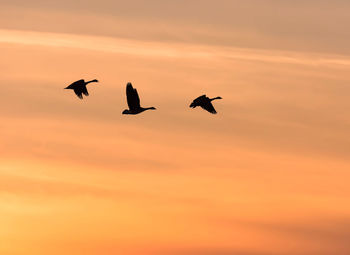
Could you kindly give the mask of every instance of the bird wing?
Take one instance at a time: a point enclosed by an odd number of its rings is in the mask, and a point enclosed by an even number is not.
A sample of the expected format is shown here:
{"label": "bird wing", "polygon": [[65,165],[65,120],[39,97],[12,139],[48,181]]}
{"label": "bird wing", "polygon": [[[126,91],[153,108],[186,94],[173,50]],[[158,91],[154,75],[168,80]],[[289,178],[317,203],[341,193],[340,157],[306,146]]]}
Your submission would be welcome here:
{"label": "bird wing", "polygon": [[73,89],[78,87],[82,84],[86,84],[83,82],[85,81],[81,79],[81,80],[76,81],[72,83],[68,86],[67,85],[66,89]]}
{"label": "bird wing", "polygon": [[75,94],[81,99],[83,99],[82,93],[84,92],[81,90],[82,89],[77,88],[75,89],[74,90]]}
{"label": "bird wing", "polygon": [[87,89],[85,85],[83,86],[82,87],[82,92],[85,96],[89,96],[88,90]]}
{"label": "bird wing", "polygon": [[128,83],[126,88],[127,100],[128,105],[130,110],[136,109],[140,108],[140,101],[138,93],[136,89],[134,89],[131,83]]}
{"label": "bird wing", "polygon": [[85,83],[84,79],[79,79],[81,80],[78,80],[74,82],[69,86],[73,86],[71,87],[75,86],[78,86],[84,84],[85,84]]}
{"label": "bird wing", "polygon": [[76,82],[73,83],[81,84],[84,83],[85,85],[85,83],[84,79],[79,79],[81,80],[77,80]]}
{"label": "bird wing", "polygon": [[194,99],[190,106],[190,107],[194,107],[193,108],[197,106],[200,106],[202,104],[203,100],[205,100],[207,98],[206,95],[203,95],[199,97],[195,99]]}
{"label": "bird wing", "polygon": [[216,114],[217,113],[214,107],[210,101],[208,101],[199,105],[201,106],[201,107],[209,112],[213,114]]}

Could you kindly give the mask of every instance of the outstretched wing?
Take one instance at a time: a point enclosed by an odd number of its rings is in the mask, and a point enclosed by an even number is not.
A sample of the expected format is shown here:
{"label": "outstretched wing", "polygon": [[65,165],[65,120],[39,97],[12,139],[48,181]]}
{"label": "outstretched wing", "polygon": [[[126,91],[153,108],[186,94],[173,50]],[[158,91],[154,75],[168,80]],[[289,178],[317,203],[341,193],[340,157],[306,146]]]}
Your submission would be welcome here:
{"label": "outstretched wing", "polygon": [[191,107],[193,108],[201,105],[206,98],[207,98],[206,95],[203,95],[199,97],[195,99],[194,99],[190,106]]}
{"label": "outstretched wing", "polygon": [[85,83],[84,79],[79,79],[81,80],[78,80],[72,83],[70,86],[74,87],[77,86],[81,86],[81,85],[85,84]]}
{"label": "outstretched wing", "polygon": [[77,89],[74,89],[75,94],[81,99],[83,99],[82,93],[84,92],[79,88],[75,88]]}
{"label": "outstretched wing", "polygon": [[85,82],[82,78],[81,80],[76,81],[72,83],[67,87],[65,88],[68,89],[74,89],[79,87],[80,86],[85,84]]}
{"label": "outstretched wing", "polygon": [[140,108],[140,101],[139,96],[136,89],[134,89],[131,83],[128,83],[126,87],[127,101],[128,105],[130,110],[134,110]]}
{"label": "outstretched wing", "polygon": [[200,106],[204,109],[213,114],[216,114],[217,113],[214,107],[210,101],[208,99],[208,101],[201,104]]}
{"label": "outstretched wing", "polygon": [[81,79],[76,81],[72,84],[82,85],[80,84],[85,84],[85,80],[83,79]]}
{"label": "outstretched wing", "polygon": [[83,86],[82,87],[82,92],[85,96],[89,96],[88,90],[87,89],[85,85]]}

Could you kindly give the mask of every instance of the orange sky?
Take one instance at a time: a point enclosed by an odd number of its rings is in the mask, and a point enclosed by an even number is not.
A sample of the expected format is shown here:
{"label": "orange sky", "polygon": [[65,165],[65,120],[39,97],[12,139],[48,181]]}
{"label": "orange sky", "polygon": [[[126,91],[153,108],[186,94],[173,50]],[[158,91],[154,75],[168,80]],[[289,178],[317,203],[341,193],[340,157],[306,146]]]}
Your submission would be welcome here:
{"label": "orange sky", "polygon": [[[187,255],[349,255],[350,193],[349,181],[350,127],[350,83],[349,18],[350,2],[338,0],[329,3],[325,1],[243,1],[157,1],[85,1],[83,6],[67,0],[52,2],[37,0],[2,0],[0,12],[0,138],[0,255],[70,254]],[[157,107],[157,111],[147,112],[137,116],[127,116],[120,114],[126,107],[125,86],[130,80],[138,90],[143,105]],[[201,110],[187,108],[192,99],[204,93],[211,97],[223,96],[214,104],[219,114],[215,116]],[[90,96],[82,101],[63,87],[80,78],[99,79],[99,84],[89,84]]]}

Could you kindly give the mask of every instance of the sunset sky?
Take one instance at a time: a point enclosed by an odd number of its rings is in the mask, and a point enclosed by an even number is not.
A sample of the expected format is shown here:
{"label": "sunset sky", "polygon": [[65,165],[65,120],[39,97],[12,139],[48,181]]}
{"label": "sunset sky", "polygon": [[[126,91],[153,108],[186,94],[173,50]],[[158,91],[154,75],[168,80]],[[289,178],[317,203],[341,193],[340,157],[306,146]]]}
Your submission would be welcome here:
{"label": "sunset sky", "polygon": [[[0,255],[94,255],[107,254],[130,255],[350,255],[350,223],[350,2],[346,0],[279,0],[132,0],[128,1],[114,0],[59,1],[39,0],[0,0]],[[126,107],[125,84],[131,81],[139,92],[142,106],[155,106],[157,110],[131,116],[121,114]],[[224,99],[213,102],[219,114],[213,115],[200,109],[189,109],[190,101],[203,94]],[[100,81],[88,85],[90,96],[82,100],[63,88],[80,79]]]}

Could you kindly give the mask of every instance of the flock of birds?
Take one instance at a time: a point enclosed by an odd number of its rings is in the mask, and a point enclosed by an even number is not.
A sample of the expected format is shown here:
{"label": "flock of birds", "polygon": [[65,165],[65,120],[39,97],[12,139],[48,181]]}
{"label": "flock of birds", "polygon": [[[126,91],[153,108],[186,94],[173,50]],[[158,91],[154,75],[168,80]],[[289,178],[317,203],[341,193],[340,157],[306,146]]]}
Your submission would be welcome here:
{"label": "flock of birds", "polygon": [[[129,108],[123,111],[122,114],[128,114],[135,115],[143,112],[147,110],[156,110],[156,107],[141,107],[140,103],[140,99],[137,91],[129,81],[126,86],[126,91],[127,101]],[[203,95],[193,100],[193,101],[190,105],[191,108],[200,107],[209,112],[213,114],[217,113],[211,101],[218,99],[222,99],[221,97],[209,98],[205,95]],[[90,83],[99,82],[95,79],[90,81],[86,81],[82,79],[77,81],[76,81],[71,84],[64,89],[72,89],[79,98],[83,100],[83,95],[89,96],[88,89],[87,91],[86,85]]]}

